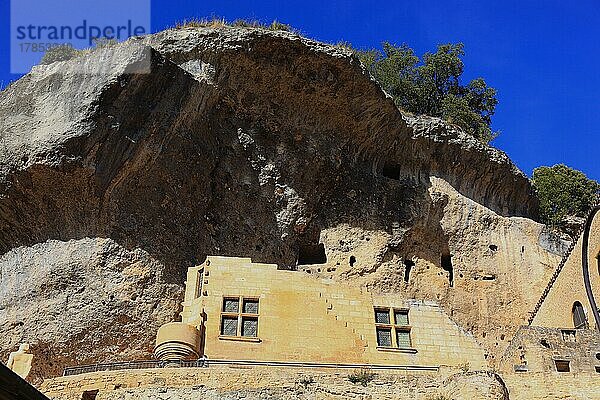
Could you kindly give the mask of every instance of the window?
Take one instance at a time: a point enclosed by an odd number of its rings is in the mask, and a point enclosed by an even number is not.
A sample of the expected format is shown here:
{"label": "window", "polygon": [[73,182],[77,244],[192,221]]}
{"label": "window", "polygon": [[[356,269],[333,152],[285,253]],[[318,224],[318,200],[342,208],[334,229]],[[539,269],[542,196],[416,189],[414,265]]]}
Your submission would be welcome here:
{"label": "window", "polygon": [[580,329],[587,328],[587,320],[585,314],[584,309],[581,303],[577,301],[573,304],[572,311],[572,315],[575,329]]}
{"label": "window", "polygon": [[554,360],[555,365],[557,373],[558,372],[570,372],[570,361],[564,360]]}
{"label": "window", "polygon": [[224,297],[221,318],[221,336],[246,337],[256,338],[258,334],[259,300],[255,298],[231,297]]}
{"label": "window", "polygon": [[92,390],[90,391],[83,391],[81,399],[84,400],[95,400],[97,397],[99,390]]}
{"label": "window", "polygon": [[563,341],[568,342],[576,342],[576,331],[574,330],[561,330],[561,333]]}
{"label": "window", "polygon": [[379,307],[374,308],[375,316],[376,331],[377,341],[377,346],[382,347],[411,348],[412,346],[410,335],[410,327],[409,323],[408,310],[404,309],[394,309]]}
{"label": "window", "polygon": [[202,295],[202,291],[204,276],[203,278],[204,273],[204,269],[200,269],[197,274],[197,279],[196,294],[195,298],[200,298]]}

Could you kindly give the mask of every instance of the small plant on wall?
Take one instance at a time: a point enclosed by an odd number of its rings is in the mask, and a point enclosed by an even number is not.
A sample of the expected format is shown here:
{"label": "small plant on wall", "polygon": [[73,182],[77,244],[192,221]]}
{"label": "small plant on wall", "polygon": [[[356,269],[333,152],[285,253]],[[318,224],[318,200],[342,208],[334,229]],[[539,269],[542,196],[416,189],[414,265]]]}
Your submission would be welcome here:
{"label": "small plant on wall", "polygon": [[465,362],[458,365],[458,369],[459,367],[463,373],[465,373],[469,372],[470,368],[470,364],[469,362]]}
{"label": "small plant on wall", "polygon": [[348,376],[349,381],[355,384],[360,383],[361,385],[366,387],[368,383],[375,379],[376,374],[366,368],[361,368],[360,370],[356,370]]}
{"label": "small plant on wall", "polygon": [[314,383],[315,382],[313,377],[311,376],[304,376],[299,380],[299,384],[303,385],[305,388]]}

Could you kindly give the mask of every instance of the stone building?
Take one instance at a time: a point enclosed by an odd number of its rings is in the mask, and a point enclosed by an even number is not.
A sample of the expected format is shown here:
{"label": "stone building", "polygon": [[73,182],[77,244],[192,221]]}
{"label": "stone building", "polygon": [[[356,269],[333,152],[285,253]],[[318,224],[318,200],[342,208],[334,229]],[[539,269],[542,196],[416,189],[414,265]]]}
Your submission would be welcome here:
{"label": "stone building", "polygon": [[[402,366],[408,369],[425,369],[436,370],[441,366],[455,366],[468,364],[477,370],[486,366],[483,350],[472,336],[451,321],[443,310],[435,303],[405,299],[396,295],[371,294],[364,288],[358,288],[328,279],[316,278],[303,272],[278,270],[276,265],[252,263],[250,259],[219,257],[209,257],[205,263],[188,271],[181,323],[167,324],[158,333],[157,355],[166,359],[182,354],[181,343],[186,343],[190,355],[204,354],[209,358],[265,361],[384,365]],[[195,329],[199,331],[199,335],[188,334]],[[312,267],[328,268],[326,264]]]}
{"label": "stone building", "polygon": [[[181,321],[164,324],[158,331],[155,352],[159,366],[185,367],[133,370],[126,366],[97,366],[95,372],[47,380],[42,388],[50,397],[61,399],[93,398],[100,393],[107,398],[118,398],[119,390],[126,388],[140,398],[151,398],[159,386],[172,392],[172,398],[220,398],[224,387],[235,388],[237,395],[261,388],[262,393],[288,393],[281,398],[301,398],[315,379],[319,380],[312,398],[339,398],[330,394],[332,390],[349,397],[402,398],[505,399],[600,398],[600,336],[594,294],[600,293],[600,214],[595,210],[589,218],[580,237],[560,264],[531,315],[529,326],[522,326],[510,341],[496,373],[492,371],[483,348],[472,335],[457,326],[436,303],[403,298],[398,295],[371,293],[367,289],[316,276],[310,271],[329,268],[327,264],[312,265],[299,271],[279,270],[276,265],[254,263],[248,258],[210,257],[201,265],[188,269]],[[378,384],[363,393],[340,381],[340,376],[360,367],[377,373]],[[199,397],[194,385],[199,382],[210,389]]]}
{"label": "stone building", "polygon": [[600,293],[600,208],[596,208],[590,215],[579,238],[574,244],[570,252],[557,268],[541,298],[530,316],[529,325],[521,327],[510,342],[501,363],[501,370],[509,387],[513,386],[512,391],[523,396],[527,391],[541,394],[546,393],[547,398],[569,396],[576,398],[584,398],[581,392],[588,388],[595,394],[595,398],[600,398],[600,322],[597,299]]}

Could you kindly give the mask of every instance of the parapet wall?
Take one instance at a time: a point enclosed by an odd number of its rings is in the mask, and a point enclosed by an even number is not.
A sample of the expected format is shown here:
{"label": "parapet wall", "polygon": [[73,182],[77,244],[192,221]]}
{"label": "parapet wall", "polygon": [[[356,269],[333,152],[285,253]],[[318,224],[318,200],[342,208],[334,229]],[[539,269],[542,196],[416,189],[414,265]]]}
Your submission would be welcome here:
{"label": "parapet wall", "polygon": [[96,400],[128,400],[163,399],[192,400],[243,399],[248,400],[270,398],[283,399],[407,399],[425,400],[439,398],[451,398],[457,400],[486,399],[501,400],[508,399],[505,386],[497,375],[489,372],[459,372],[448,370],[444,373],[372,370],[375,375],[364,387],[361,383],[351,383],[348,377],[357,370],[309,368],[295,368],[235,366],[212,366],[208,368],[173,368],[100,372],[46,380],[40,390],[55,400],[80,400],[85,392],[96,394]]}

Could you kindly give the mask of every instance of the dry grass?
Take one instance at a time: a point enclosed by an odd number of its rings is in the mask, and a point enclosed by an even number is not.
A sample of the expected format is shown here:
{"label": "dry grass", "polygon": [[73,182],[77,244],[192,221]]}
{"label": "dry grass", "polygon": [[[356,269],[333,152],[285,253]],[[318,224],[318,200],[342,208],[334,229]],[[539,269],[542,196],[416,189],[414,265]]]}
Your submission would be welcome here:
{"label": "dry grass", "polygon": [[228,22],[226,19],[218,17],[213,17],[209,19],[207,18],[200,19],[198,18],[186,19],[175,24],[175,29],[194,28],[216,28],[214,29],[230,27],[258,28],[273,31],[284,31],[298,33],[300,32],[288,25],[275,20],[268,24],[258,20],[254,20],[238,19],[232,22]]}

